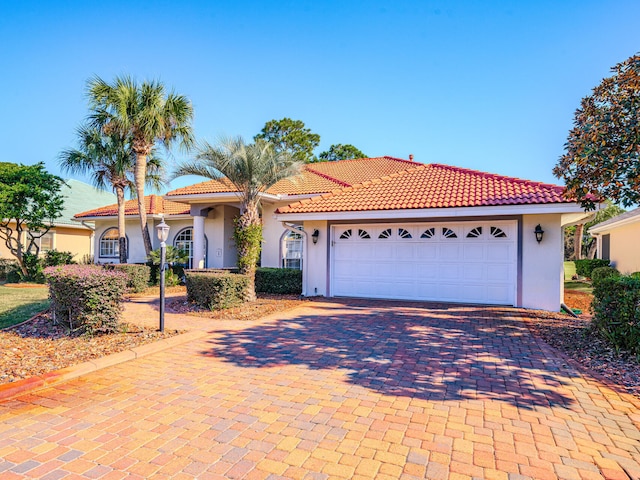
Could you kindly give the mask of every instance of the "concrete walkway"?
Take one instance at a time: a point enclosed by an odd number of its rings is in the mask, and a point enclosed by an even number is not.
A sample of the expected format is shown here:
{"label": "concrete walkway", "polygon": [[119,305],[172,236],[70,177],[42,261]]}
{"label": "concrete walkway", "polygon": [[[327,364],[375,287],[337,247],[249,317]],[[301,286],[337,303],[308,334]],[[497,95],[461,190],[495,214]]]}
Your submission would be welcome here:
{"label": "concrete walkway", "polygon": [[[150,356],[101,370],[72,381],[0,404],[0,479],[17,478],[141,478],[302,478],[557,479],[640,478],[640,413],[633,399],[578,373],[531,336],[516,309],[426,305],[369,301],[313,302],[258,322],[215,322],[179,315],[167,315],[167,328],[199,328],[209,332],[205,337]],[[127,317],[156,323],[157,311],[143,298],[128,307]]]}

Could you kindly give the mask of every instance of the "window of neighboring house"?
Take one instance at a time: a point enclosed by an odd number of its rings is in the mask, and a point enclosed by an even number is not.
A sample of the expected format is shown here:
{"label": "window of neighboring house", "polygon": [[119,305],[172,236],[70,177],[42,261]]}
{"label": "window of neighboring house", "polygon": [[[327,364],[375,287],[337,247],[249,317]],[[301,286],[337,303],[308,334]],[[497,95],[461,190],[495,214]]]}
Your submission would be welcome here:
{"label": "window of neighboring house", "polygon": [[606,235],[602,235],[602,253],[601,258],[605,260],[610,260],[610,234],[604,234]]}
{"label": "window of neighboring house", "polygon": [[54,238],[55,232],[49,231],[40,237],[37,241],[39,245],[39,252],[42,254],[54,249]]}
{"label": "window of neighboring house", "polygon": [[[288,230],[283,234],[281,243],[282,255],[282,264],[283,268],[302,269],[303,238],[303,234],[294,232]],[[298,230],[302,230],[302,226],[297,226]]]}
{"label": "window of neighboring house", "polygon": [[[189,258],[187,268],[193,268],[193,227],[187,227],[179,232],[174,239],[173,244],[176,248],[183,250],[187,253]],[[207,262],[208,240],[205,235],[205,269],[207,266]]]}
{"label": "window of neighboring house", "polygon": [[103,232],[100,238],[99,245],[99,256],[106,258],[119,258],[119,236],[117,228],[113,227],[108,229]]}

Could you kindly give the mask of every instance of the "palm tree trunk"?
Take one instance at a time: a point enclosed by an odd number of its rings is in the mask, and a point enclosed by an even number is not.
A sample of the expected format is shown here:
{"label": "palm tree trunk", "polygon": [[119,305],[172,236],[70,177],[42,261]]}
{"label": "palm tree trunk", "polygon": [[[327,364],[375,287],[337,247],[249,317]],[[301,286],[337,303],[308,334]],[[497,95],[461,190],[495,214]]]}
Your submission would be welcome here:
{"label": "palm tree trunk", "polygon": [[147,155],[138,153],[136,156],[136,160],[134,172],[134,178],[137,195],[137,200],[138,204],[141,229],[146,254],[147,258],[152,250],[152,246],[147,223],[147,216],[145,206],[144,189],[146,177],[146,173]]}
{"label": "palm tree trunk", "polygon": [[119,246],[119,262],[122,264],[127,262],[127,250],[125,226],[125,203],[124,188],[120,185],[115,187],[117,197],[118,213],[118,224]]}
{"label": "palm tree trunk", "polygon": [[256,267],[260,252],[262,236],[262,227],[257,204],[252,203],[245,206],[244,211],[238,219],[236,223],[236,235],[235,233],[238,261],[238,265],[240,273],[249,276],[249,284],[245,296],[245,301],[252,301],[256,300],[255,285],[255,279]]}

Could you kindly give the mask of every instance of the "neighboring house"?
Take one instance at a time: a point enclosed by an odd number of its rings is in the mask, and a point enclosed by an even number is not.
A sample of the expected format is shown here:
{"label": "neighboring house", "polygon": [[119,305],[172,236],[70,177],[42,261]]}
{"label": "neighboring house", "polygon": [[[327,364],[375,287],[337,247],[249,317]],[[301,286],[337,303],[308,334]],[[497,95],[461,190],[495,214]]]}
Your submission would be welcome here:
{"label": "neighboring house", "polygon": [[589,229],[589,233],[596,238],[597,244],[597,258],[606,259],[611,261],[612,265],[622,273],[627,274],[640,271],[640,249],[638,245],[640,241],[640,208],[636,208],[593,226]]}
{"label": "neighboring house", "polygon": [[[61,189],[61,194],[64,198],[63,210],[60,216],[53,221],[53,227],[45,234],[37,240],[41,255],[50,250],[67,251],[73,253],[75,261],[80,261],[85,255],[93,256],[93,247],[94,243],[92,222],[79,223],[73,220],[74,214],[83,209],[94,208],[115,201],[116,197],[114,194],[99,190],[90,185],[74,179],[67,179]],[[0,240],[0,258],[14,258],[8,250],[4,242]],[[28,243],[27,239],[23,238],[24,246]]]}
{"label": "neighboring house", "polygon": [[[563,187],[436,164],[425,164],[389,157],[307,164],[300,176],[278,182],[262,196],[263,237],[261,266],[303,268],[303,295],[339,296],[509,305],[558,311],[563,298],[562,227],[589,216],[577,204],[562,197]],[[154,228],[163,213],[171,229],[169,243],[189,248],[191,266],[215,268],[230,267],[236,265],[236,253],[232,243],[233,219],[239,214],[237,193],[230,181],[207,181],[169,192],[160,208],[149,208],[150,228]],[[96,222],[96,250],[110,254],[96,256],[97,261],[118,261],[110,245],[116,223],[116,205],[75,215]],[[129,262],[144,262],[140,229],[126,225],[131,247]],[[539,243],[534,232],[538,224],[545,232]],[[132,222],[137,210],[131,205]]]}

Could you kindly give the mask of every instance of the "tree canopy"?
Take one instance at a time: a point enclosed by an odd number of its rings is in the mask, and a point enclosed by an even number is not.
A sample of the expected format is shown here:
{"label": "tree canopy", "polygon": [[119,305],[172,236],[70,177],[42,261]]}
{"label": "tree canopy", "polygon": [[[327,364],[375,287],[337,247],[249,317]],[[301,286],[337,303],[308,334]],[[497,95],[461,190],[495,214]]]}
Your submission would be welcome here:
{"label": "tree canopy", "polygon": [[248,301],[255,299],[255,271],[260,252],[262,237],[262,227],[259,211],[261,194],[278,181],[298,173],[302,164],[287,151],[276,151],[271,143],[259,138],[252,144],[246,144],[242,137],[221,139],[218,145],[212,146],[206,143],[201,148],[196,160],[180,164],[173,177],[185,175],[197,175],[212,179],[218,179],[224,176],[230,180],[237,189],[241,204],[240,215],[235,224],[234,237],[238,254],[238,266],[241,273],[248,275],[250,283],[247,297]]}
{"label": "tree canopy", "polygon": [[594,209],[597,202],[603,198],[608,198],[619,204],[629,206],[640,203],[640,55],[637,54],[611,68],[614,75],[605,79],[593,89],[592,94],[582,99],[580,107],[575,112],[574,125],[568,136],[565,146],[565,152],[554,169],[554,175],[565,180],[567,187],[567,195],[575,198],[587,209]]}
{"label": "tree canopy", "polygon": [[329,150],[319,154],[318,159],[321,161],[335,161],[348,159],[365,158],[368,156],[351,144],[335,144],[330,146]]}
{"label": "tree canopy", "polygon": [[280,120],[271,120],[267,122],[259,134],[254,137],[254,140],[264,140],[272,144],[276,152],[287,152],[291,154],[295,160],[307,163],[313,162],[317,160],[313,153],[314,149],[320,144],[320,135],[314,133],[308,128],[306,128],[304,122],[300,120],[293,120],[286,117]]}
{"label": "tree canopy", "polygon": [[148,157],[156,145],[162,143],[168,150],[176,141],[186,150],[192,148],[195,142],[192,129],[193,111],[192,103],[185,97],[172,92],[167,93],[163,83],[156,81],[145,81],[139,84],[129,76],[117,77],[113,83],[108,83],[97,76],[89,81],[87,90],[91,111],[89,118],[92,125],[108,135],[117,133],[128,141],[135,156],[134,179],[136,190],[141,228],[146,254],[150,254],[152,246],[147,224],[144,196],[144,188],[147,177],[146,171]]}
{"label": "tree canopy", "polygon": [[[62,214],[64,199],[61,192],[64,181],[60,178],[47,172],[42,162],[29,166],[4,162],[0,162],[0,237],[12,255],[16,257],[23,274],[27,274],[24,258],[25,253],[38,253],[39,249],[37,240],[48,232],[53,225],[53,221]],[[26,243],[22,242],[26,237]]]}

